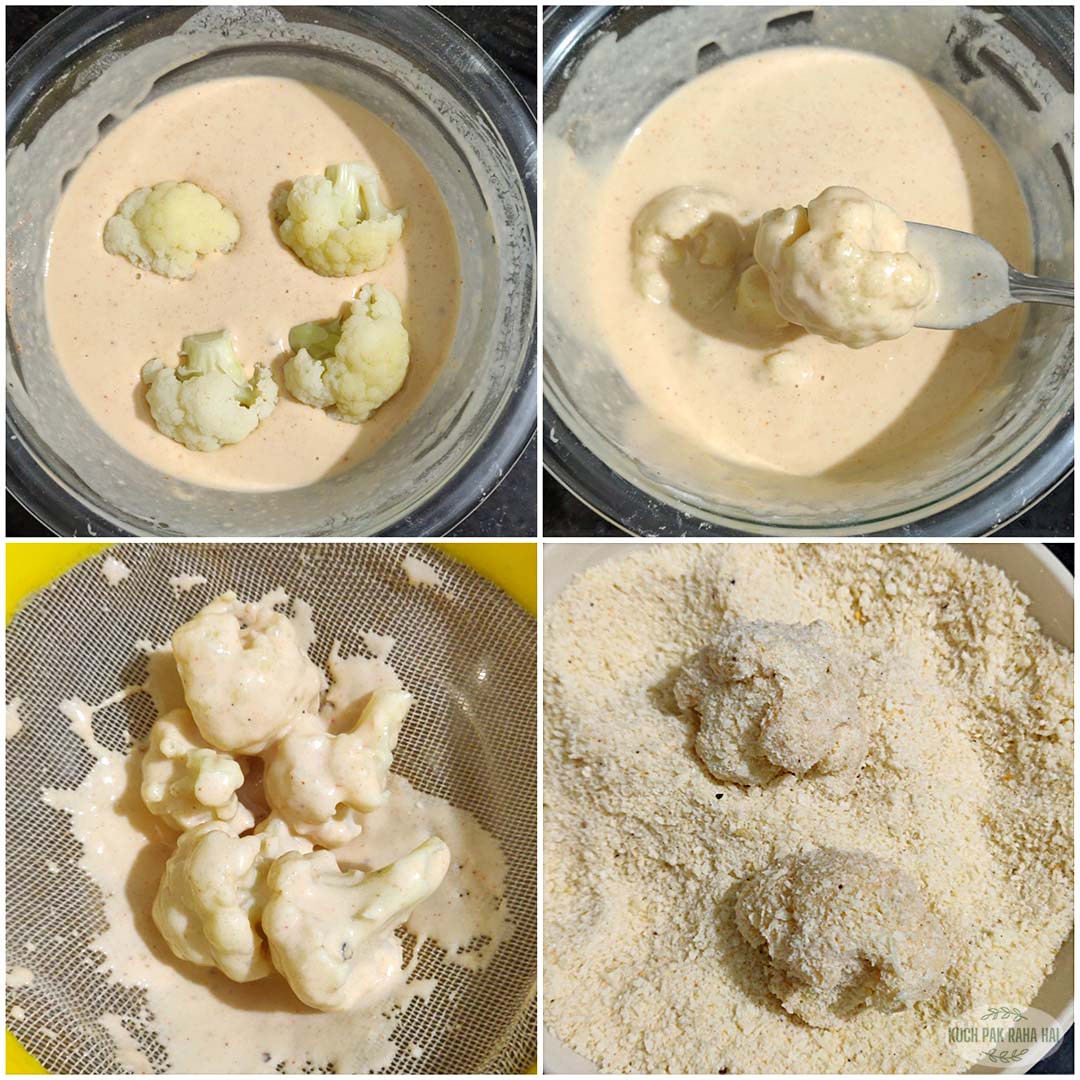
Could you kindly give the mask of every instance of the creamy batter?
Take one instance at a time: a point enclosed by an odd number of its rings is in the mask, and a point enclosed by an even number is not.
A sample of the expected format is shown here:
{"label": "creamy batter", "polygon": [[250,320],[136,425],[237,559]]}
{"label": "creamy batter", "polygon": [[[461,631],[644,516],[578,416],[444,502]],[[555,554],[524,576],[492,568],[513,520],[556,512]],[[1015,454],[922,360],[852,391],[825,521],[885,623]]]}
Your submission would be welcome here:
{"label": "creamy batter", "polygon": [[[46,302],[51,338],[65,375],[94,420],[132,454],[168,474],[194,483],[239,490],[278,490],[307,484],[372,454],[397,430],[428,391],[453,342],[461,286],[455,233],[440,192],[421,161],[393,129],[359,104],[334,93],[292,80],[255,76],[219,79],[180,89],[149,103],[106,135],[71,178],[57,212],[48,260]],[[411,363],[403,389],[362,426],[345,423],[282,394],[275,412],[244,442],[207,455],[191,451],[162,435],[153,423],[138,376],[143,363],[156,356],[173,366],[185,334],[228,328],[249,373],[256,362],[272,363],[279,385],[291,326],[333,316],[369,280],[389,287],[402,304],[411,341]],[[385,266],[354,278],[324,278],[305,267],[278,239],[269,208],[275,188],[306,174],[321,174],[326,165],[349,161],[368,163],[378,169],[388,206],[407,206],[407,225]],[[215,195],[239,217],[242,238],[232,253],[202,258],[191,281],[175,281],[144,272],[104,250],[101,231],[121,200],[133,189],[167,179],[188,179]]]}
{"label": "creamy batter", "polygon": [[[647,201],[681,183],[716,190],[730,198],[740,221],[751,222],[770,209],[805,203],[831,184],[857,187],[895,209],[902,218],[976,233],[995,245],[1012,264],[1027,269],[1032,254],[1029,221],[1022,195],[1006,158],[984,127],[953,98],[900,65],[866,54],[821,47],[797,47],[760,53],[721,65],[677,90],[644,121],[616,158],[598,175],[596,163],[550,158],[571,180],[556,189],[556,201],[594,189],[594,223],[576,252],[585,262],[586,294],[574,299],[588,311],[612,358],[641,401],[658,419],[719,458],[793,475],[817,475],[842,467],[853,472],[908,454],[978,403],[980,391],[990,389],[1019,336],[1025,313],[1018,306],[961,333],[920,330],[855,351],[806,333],[799,327],[763,332],[735,318],[733,293],[718,305],[701,303],[693,288],[674,279],[668,304],[650,303],[634,288],[630,225]],[[573,249],[556,236],[549,251]],[[764,359],[783,349],[779,364]]]}

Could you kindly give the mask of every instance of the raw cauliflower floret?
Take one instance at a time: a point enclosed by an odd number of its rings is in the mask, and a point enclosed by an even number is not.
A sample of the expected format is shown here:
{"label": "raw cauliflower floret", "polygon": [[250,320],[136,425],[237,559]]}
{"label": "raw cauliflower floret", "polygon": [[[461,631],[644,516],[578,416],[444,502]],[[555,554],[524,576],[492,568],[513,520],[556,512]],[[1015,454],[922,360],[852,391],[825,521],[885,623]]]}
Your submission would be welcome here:
{"label": "raw cauliflower floret", "polygon": [[727,626],[685,665],[673,689],[679,706],[694,713],[700,724],[695,746],[699,756],[715,779],[746,785],[766,784],[781,773],[821,776],[841,791],[849,789],[864,761],[869,743],[868,726],[860,709],[857,664],[828,625],[819,621],[808,625],[736,620]]}
{"label": "raw cauliflower floret", "polygon": [[401,308],[394,294],[380,285],[365,285],[349,307],[349,314],[342,320],[303,324],[290,330],[289,341],[295,354],[286,363],[284,371],[287,389],[300,401],[317,408],[335,407],[339,418],[354,423],[363,422],[402,387],[408,368],[410,352],[409,336],[403,325]]}
{"label": "raw cauliflower floret", "polygon": [[167,865],[152,909],[154,922],[176,956],[203,967],[216,967],[234,981],[245,982],[265,977],[273,970],[258,923],[269,895],[267,877],[273,862],[287,852],[311,852],[311,843],[292,835],[282,821],[270,817],[251,836],[232,836],[219,822],[211,822],[181,834]]}
{"label": "raw cauliflower floret", "polygon": [[324,850],[305,855],[286,855],[272,866],[269,877],[270,898],[263,911],[262,924],[275,967],[284,975],[296,996],[311,1007],[325,1011],[345,1011],[373,993],[401,969],[401,948],[391,931],[407,919],[414,908],[438,889],[449,867],[450,851],[442,840],[433,836],[406,855],[376,872],[340,871],[332,853]]}
{"label": "raw cauliflower floret", "polygon": [[744,241],[742,229],[732,214],[732,202],[721,193],[696,187],[682,186],[665,191],[651,200],[637,215],[632,226],[632,248],[635,286],[645,298],[655,303],[666,303],[672,295],[668,275],[679,266],[691,266],[695,277],[695,292],[719,298],[731,285]]}
{"label": "raw cauliflower floret", "polygon": [[348,843],[362,832],[361,814],[375,810],[385,802],[387,779],[400,729],[413,700],[411,694],[395,689],[376,689],[350,733],[329,734],[318,717],[304,718],[273,749],[264,774],[264,788],[269,805],[287,822],[295,833],[305,836],[321,847],[333,848]]}
{"label": "raw cauliflower floret", "polygon": [[183,341],[180,352],[185,358],[177,368],[170,368],[157,358],[147,361],[140,376],[146,387],[147,401],[159,432],[195,451],[211,452],[244,439],[273,411],[278,399],[278,388],[268,366],[256,364],[253,376],[247,379],[236,355],[231,335],[225,330],[188,336]]}
{"label": "raw cauliflower floret", "polygon": [[235,214],[219,202],[217,198],[190,182],[166,181],[153,186],[136,189],[122,202],[117,212],[106,224],[103,236],[105,249],[111,254],[122,256],[137,266],[166,277],[186,279],[193,276],[197,257],[215,252],[228,253],[236,244],[240,235],[240,226]]}
{"label": "raw cauliflower floret", "polygon": [[897,866],[870,853],[823,848],[808,854],[797,854],[772,863],[739,888],[735,906],[736,924],[745,941],[767,954],[770,965],[770,987],[787,1011],[816,1027],[837,1028],[867,1006],[885,1012],[898,1011],[932,996],[943,983],[950,952],[939,918],[927,908],[915,881]]}
{"label": "raw cauliflower floret", "polygon": [[202,609],[196,616],[173,632],[172,645],[187,704],[203,738],[212,746],[232,753],[257,754],[282,736],[303,713],[317,713],[322,683],[321,673],[299,643],[294,626],[286,616],[265,606],[240,603],[234,593],[226,593]]}
{"label": "raw cauliflower floret", "polygon": [[856,348],[899,337],[913,329],[920,309],[933,298],[933,277],[907,250],[907,225],[894,211],[855,188],[829,187],[805,207],[771,210],[761,218],[753,254],[768,276],[775,308],[783,318],[831,341]]}
{"label": "raw cauliflower floret", "polygon": [[245,777],[240,765],[234,758],[209,747],[201,737],[189,710],[178,708],[156,719],[150,731],[147,749],[143,757],[141,795],[148,809],[182,832],[212,821],[220,822],[229,832],[239,835],[252,827],[255,821],[249,810],[241,804],[236,793],[243,785]]}
{"label": "raw cauliflower floret", "polygon": [[381,201],[378,174],[372,167],[357,163],[328,166],[324,176],[304,176],[293,183],[285,204],[285,213],[280,224],[280,238],[308,267],[325,276],[348,276],[375,269],[384,264],[394,243],[400,238],[404,224],[404,212],[387,210]]}

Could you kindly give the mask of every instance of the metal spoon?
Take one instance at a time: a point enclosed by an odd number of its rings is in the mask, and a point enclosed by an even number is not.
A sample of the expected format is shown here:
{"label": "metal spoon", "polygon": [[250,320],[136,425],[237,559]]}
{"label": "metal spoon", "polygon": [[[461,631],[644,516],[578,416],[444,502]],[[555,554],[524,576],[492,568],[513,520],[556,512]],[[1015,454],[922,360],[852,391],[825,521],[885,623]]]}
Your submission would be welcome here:
{"label": "metal spoon", "polygon": [[982,321],[1012,304],[1029,302],[1046,303],[1072,307],[1074,303],[1074,283],[1025,274],[1010,266],[1000,252],[988,242],[973,234],[908,221],[908,250],[922,265],[933,273],[936,284],[936,295],[928,305],[919,311],[916,326],[937,329],[960,329]]}

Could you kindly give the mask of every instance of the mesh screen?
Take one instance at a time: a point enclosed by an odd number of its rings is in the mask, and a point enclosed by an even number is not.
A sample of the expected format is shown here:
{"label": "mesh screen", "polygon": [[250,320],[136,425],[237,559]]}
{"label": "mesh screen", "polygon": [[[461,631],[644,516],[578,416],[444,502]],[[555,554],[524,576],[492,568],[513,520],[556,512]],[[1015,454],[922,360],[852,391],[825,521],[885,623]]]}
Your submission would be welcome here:
{"label": "mesh screen", "polygon": [[[439,979],[431,1001],[411,1004],[394,1036],[399,1051],[387,1072],[520,1072],[536,1059],[536,621],[486,579],[431,548],[398,544],[131,544],[114,551],[131,570],[131,577],[113,589],[101,577],[102,555],[83,563],[31,599],[12,621],[7,638],[7,700],[19,696],[23,730],[7,744],[7,964],[32,967],[34,984],[8,993],[25,1011],[25,1019],[8,1021],[13,1032],[50,1072],[115,1073],[113,1042],[97,1023],[104,1013],[146,1017],[143,992],[111,984],[93,968],[91,940],[105,925],[98,888],[76,865],[82,848],[69,833],[68,816],[43,804],[40,789],[77,787],[94,762],[56,708],[61,697],[77,696],[92,704],[147,678],[146,659],[133,645],[140,638],[162,643],[214,595],[231,588],[243,599],[255,599],[280,586],[314,606],[318,638],[311,655],[323,666],[334,638],[341,640],[343,656],[364,652],[360,632],[374,630],[397,640],[390,662],[416,699],[395,753],[394,769],[420,789],[472,811],[499,840],[508,864],[506,902],[514,930],[483,972],[465,971],[426,947],[416,974]],[[98,741],[116,750],[146,734],[154,716],[149,698],[141,693],[96,715]],[[436,568],[452,596],[408,584],[400,564],[410,552]],[[167,1056],[151,1029],[134,1023],[130,1029],[157,1072],[169,1071]],[[170,575],[203,574],[208,584],[176,598],[166,583]],[[426,1046],[422,1062],[408,1057],[410,1041]],[[30,956],[20,949],[28,939],[38,946]]]}

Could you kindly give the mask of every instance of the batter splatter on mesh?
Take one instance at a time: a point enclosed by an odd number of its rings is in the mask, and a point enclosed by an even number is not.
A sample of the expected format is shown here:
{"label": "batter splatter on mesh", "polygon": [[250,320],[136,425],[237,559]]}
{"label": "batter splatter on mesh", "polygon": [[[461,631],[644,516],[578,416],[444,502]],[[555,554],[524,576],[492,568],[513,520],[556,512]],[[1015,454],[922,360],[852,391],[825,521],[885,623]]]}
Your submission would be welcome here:
{"label": "batter splatter on mesh", "polygon": [[[483,972],[470,971],[443,961],[437,950],[424,949],[416,976],[439,979],[430,1001],[409,1006],[394,1036],[398,1051],[387,1072],[520,1072],[535,1059],[536,1032],[536,622],[488,580],[429,547],[371,544],[132,544],[113,551],[130,568],[131,576],[116,588],[106,586],[97,555],[34,596],[12,620],[7,637],[7,699],[21,698],[22,731],[7,744],[7,935],[10,967],[32,961],[34,982],[16,995],[25,1017],[8,1022],[23,1045],[53,1073],[112,1073],[118,1071],[113,1040],[99,1024],[103,1015],[146,1016],[143,992],[108,982],[91,947],[106,923],[99,889],[77,865],[82,849],[70,832],[67,816],[42,802],[42,788],[75,788],[94,762],[56,707],[64,696],[97,702],[147,677],[147,659],[133,645],[140,638],[165,643],[175,628],[226,588],[253,600],[279,587],[314,606],[318,636],[312,658],[324,666],[333,640],[340,639],[343,656],[363,651],[362,631],[375,629],[394,638],[393,668],[417,698],[395,753],[394,769],[419,789],[471,811],[498,840],[508,863],[505,903],[514,931]],[[96,715],[94,731],[102,744],[115,751],[146,735],[155,714],[147,695],[139,694]],[[156,1071],[169,1071],[168,1055],[151,1028],[132,1023],[129,1030]],[[401,561],[410,553],[437,569],[446,591],[408,584]],[[175,597],[167,579],[182,574],[206,576],[207,585]],[[410,1042],[426,1047],[422,1062],[409,1057]],[[14,943],[35,942],[33,955],[17,954]],[[315,1061],[305,1071],[329,1071]]]}

